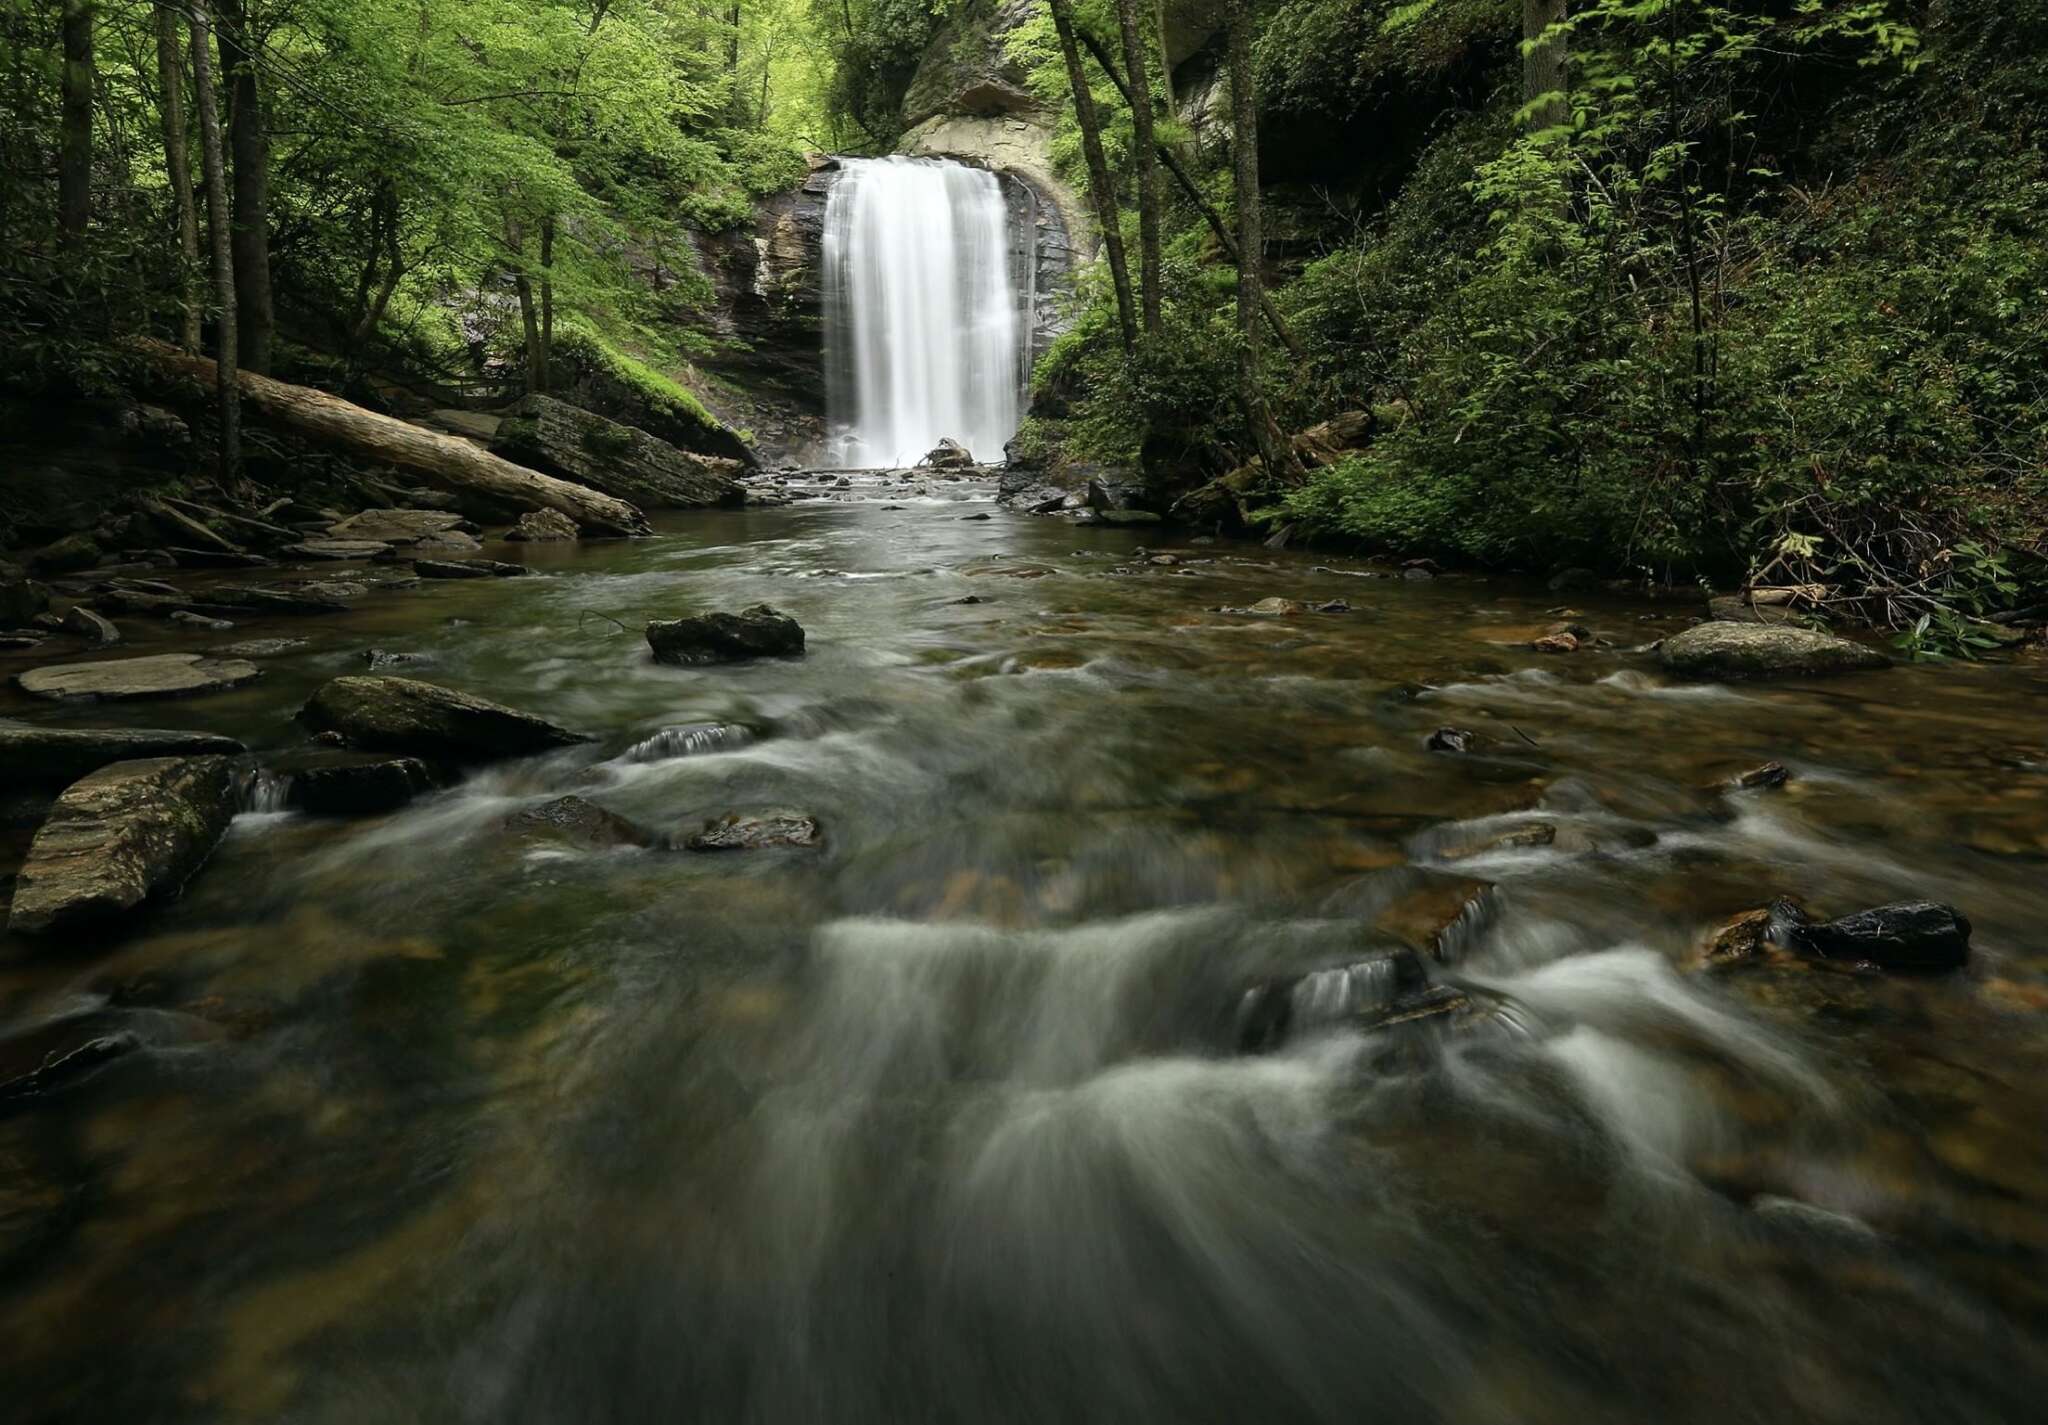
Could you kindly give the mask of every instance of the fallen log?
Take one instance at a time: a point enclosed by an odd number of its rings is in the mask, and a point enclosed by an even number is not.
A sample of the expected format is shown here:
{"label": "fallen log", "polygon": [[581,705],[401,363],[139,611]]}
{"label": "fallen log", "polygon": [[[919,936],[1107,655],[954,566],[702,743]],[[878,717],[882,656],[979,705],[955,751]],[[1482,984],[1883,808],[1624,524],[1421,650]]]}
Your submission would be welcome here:
{"label": "fallen log", "polygon": [[[418,474],[443,487],[480,493],[522,509],[552,509],[566,516],[588,533],[633,535],[651,532],[644,514],[633,504],[520,466],[485,451],[465,440],[441,435],[371,411],[324,392],[241,371],[237,380],[243,399],[270,420],[309,439]],[[211,387],[215,380],[215,362],[149,339],[137,339],[131,345],[168,375]]]}

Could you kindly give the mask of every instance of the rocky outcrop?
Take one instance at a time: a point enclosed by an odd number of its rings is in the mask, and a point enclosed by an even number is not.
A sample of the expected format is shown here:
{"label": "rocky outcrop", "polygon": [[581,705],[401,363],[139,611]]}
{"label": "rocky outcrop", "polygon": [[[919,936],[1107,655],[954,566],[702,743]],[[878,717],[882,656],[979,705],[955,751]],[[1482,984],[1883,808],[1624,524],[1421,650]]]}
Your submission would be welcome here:
{"label": "rocky outcrop", "polygon": [[578,539],[578,531],[572,522],[552,511],[530,511],[521,516],[512,528],[505,534],[505,539],[512,542],[548,542]]}
{"label": "rocky outcrop", "polygon": [[228,758],[210,757],[129,760],[101,768],[67,788],[36,835],[16,884],[8,928],[16,934],[41,935],[120,917],[150,901],[175,893],[209,856],[224,835],[236,809],[235,783]]}
{"label": "rocky outcrop", "polygon": [[1720,679],[1757,679],[1827,676],[1888,667],[1890,660],[1877,650],[1837,636],[1803,628],[1717,621],[1703,624],[1664,640],[1659,654],[1667,670],[1684,676]]}
{"label": "rocky outcrop", "polygon": [[246,749],[235,739],[207,733],[138,728],[82,729],[11,725],[0,727],[0,787],[53,787],[66,785],[109,764],[137,759],[239,754]]}
{"label": "rocky outcrop", "polygon": [[799,655],[805,650],[805,633],[797,621],[764,604],[750,607],[737,614],[717,612],[674,620],[649,622],[644,633],[657,662],[686,665],[734,662],[757,658]]}
{"label": "rocky outcrop", "polygon": [[492,450],[508,459],[631,501],[644,509],[738,505],[744,495],[737,481],[747,468],[741,461],[686,452],[645,432],[543,395],[531,395],[522,400],[501,423]]}
{"label": "rocky outcrop", "polygon": [[39,667],[19,675],[18,685],[31,695],[56,700],[121,700],[187,696],[227,690],[257,679],[263,671],[252,663],[236,659],[213,658],[195,654],[169,654],[138,658]]}
{"label": "rocky outcrop", "polygon": [[447,688],[395,676],[357,675],[336,678],[321,687],[301,710],[299,719],[315,730],[337,732],[351,747],[401,753],[460,763],[534,754],[589,740],[534,715]]}

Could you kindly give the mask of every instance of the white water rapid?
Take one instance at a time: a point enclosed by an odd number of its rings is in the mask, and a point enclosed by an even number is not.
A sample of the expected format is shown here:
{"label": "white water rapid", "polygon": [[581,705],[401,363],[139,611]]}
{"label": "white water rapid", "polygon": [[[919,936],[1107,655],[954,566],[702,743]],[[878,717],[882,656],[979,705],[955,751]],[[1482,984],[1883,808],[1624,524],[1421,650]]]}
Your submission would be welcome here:
{"label": "white water rapid", "polygon": [[1018,291],[1010,272],[1010,216],[1000,185],[992,173],[953,162],[899,157],[849,160],[828,197],[825,222],[825,351],[835,460],[850,467],[910,467],[947,437],[965,445],[981,461],[997,461],[1018,423],[1027,369]]}

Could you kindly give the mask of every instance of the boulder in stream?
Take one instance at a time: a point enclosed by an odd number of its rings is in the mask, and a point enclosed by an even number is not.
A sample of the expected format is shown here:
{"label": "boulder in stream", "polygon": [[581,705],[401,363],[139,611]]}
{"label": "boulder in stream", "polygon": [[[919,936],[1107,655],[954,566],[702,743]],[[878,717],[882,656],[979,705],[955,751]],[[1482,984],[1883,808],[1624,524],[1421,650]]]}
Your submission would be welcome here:
{"label": "boulder in stream", "polygon": [[977,464],[971,451],[959,442],[951,438],[942,438],[934,448],[919,462],[920,466],[935,469],[971,469]]}
{"label": "boulder in stream", "polygon": [[1660,652],[1661,662],[1670,671],[1684,676],[1718,679],[1759,679],[1828,676],[1888,667],[1891,660],[1877,650],[1835,635],[1787,625],[1765,625],[1718,621],[1699,625],[1664,640]]}
{"label": "boulder in stream", "polygon": [[118,700],[186,696],[232,689],[260,677],[261,669],[248,661],[191,654],[167,654],[136,658],[45,666],[20,674],[17,681],[23,690],[35,696],[56,700]]}
{"label": "boulder in stream", "polygon": [[12,787],[60,787],[116,762],[147,758],[238,754],[246,750],[239,741],[215,734],[175,730],[134,728],[84,729],[31,726],[0,726],[0,785]]}
{"label": "boulder in stream", "polygon": [[137,759],[104,766],[74,783],[61,794],[32,843],[15,887],[8,928],[16,934],[37,935],[117,918],[177,891],[214,851],[236,813],[237,793],[231,764],[225,756]]}
{"label": "boulder in stream", "polygon": [[62,620],[62,630],[79,636],[95,647],[108,647],[121,643],[122,635],[113,622],[94,610],[83,605],[76,605],[65,613]]}
{"label": "boulder in stream", "polygon": [[818,822],[810,816],[787,812],[748,816],[733,813],[707,822],[702,830],[689,836],[684,843],[689,851],[706,852],[779,848],[813,848],[821,844],[821,831]]}
{"label": "boulder in stream", "polygon": [[478,547],[473,537],[479,528],[456,513],[442,510],[373,509],[360,512],[334,524],[328,529],[326,542],[340,541],[355,544],[381,543],[385,545],[415,547],[424,545],[440,548]]}
{"label": "boulder in stream", "polygon": [[506,819],[505,827],[525,838],[559,841],[582,850],[605,850],[625,847],[647,849],[665,847],[668,839],[580,796],[568,795],[514,813]]}
{"label": "boulder in stream", "polygon": [[762,603],[735,614],[720,612],[665,621],[650,621],[644,633],[657,662],[686,665],[732,662],[764,657],[801,655],[805,647],[805,632],[795,620]]}
{"label": "boulder in stream", "polygon": [[319,689],[301,710],[299,719],[317,731],[334,731],[353,747],[462,762],[533,754],[590,740],[531,714],[433,684],[395,676],[353,675],[333,679]]}
{"label": "boulder in stream", "polygon": [[431,768],[417,757],[365,759],[327,753],[290,767],[287,804],[314,815],[372,815],[395,810],[434,788],[437,781]]}
{"label": "boulder in stream", "polygon": [[579,537],[579,529],[568,517],[552,509],[541,509],[524,512],[504,537],[509,542],[542,542],[574,540]]}
{"label": "boulder in stream", "polygon": [[1935,972],[1960,969],[1967,963],[1972,929],[1969,920],[1953,907],[1929,901],[1908,901],[1888,904],[1829,921],[1798,926],[1788,931],[1793,947],[1825,959],[1869,963],[1888,970]]}

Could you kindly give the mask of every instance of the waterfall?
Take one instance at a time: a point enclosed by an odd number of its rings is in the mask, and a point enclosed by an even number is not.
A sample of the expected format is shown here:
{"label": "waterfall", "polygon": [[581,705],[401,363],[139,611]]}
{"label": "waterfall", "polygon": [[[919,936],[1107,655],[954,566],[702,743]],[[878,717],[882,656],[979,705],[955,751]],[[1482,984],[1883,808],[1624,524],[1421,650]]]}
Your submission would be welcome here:
{"label": "waterfall", "polygon": [[1026,375],[1026,343],[1010,269],[1011,223],[1002,188],[992,173],[949,161],[893,157],[875,160],[847,159],[827,201],[824,239],[826,364],[835,456],[845,466],[902,467],[914,464],[946,437],[962,443],[981,461],[997,461],[1018,423]]}

